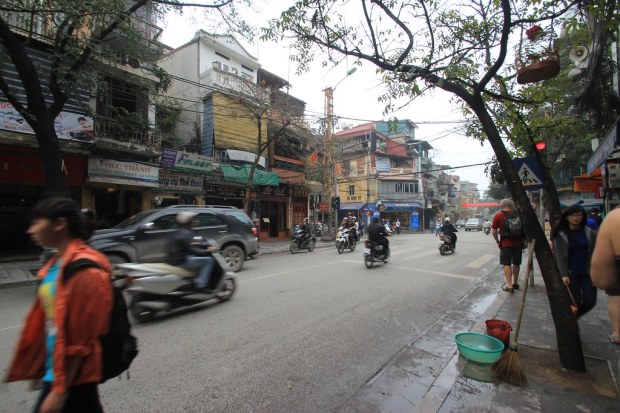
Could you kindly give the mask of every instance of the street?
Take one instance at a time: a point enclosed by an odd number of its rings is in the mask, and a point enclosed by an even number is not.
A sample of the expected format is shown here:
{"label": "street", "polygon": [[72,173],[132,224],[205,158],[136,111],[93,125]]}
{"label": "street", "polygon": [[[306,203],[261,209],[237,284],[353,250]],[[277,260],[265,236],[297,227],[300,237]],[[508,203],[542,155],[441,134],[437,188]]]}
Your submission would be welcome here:
{"label": "street", "polygon": [[[130,369],[130,378],[114,379],[99,387],[106,412],[322,412],[337,410],[346,404],[348,398],[366,382],[401,349],[436,320],[472,289],[479,279],[492,272],[497,273],[498,288],[502,281],[497,258],[498,251],[492,237],[480,232],[466,232],[461,229],[455,255],[440,256],[434,234],[406,234],[390,237],[392,251],[391,262],[368,270],[364,266],[362,255],[363,243],[353,252],[338,254],[335,247],[297,254],[281,253],[261,256],[248,262],[238,276],[239,290],[229,303],[204,305],[159,316],[152,322],[134,325],[133,330],[139,341],[140,352]],[[0,289],[0,362],[4,373],[25,314],[32,302],[35,286]],[[27,412],[32,408],[37,394],[27,391],[27,383],[1,383],[0,388],[0,412]]]}

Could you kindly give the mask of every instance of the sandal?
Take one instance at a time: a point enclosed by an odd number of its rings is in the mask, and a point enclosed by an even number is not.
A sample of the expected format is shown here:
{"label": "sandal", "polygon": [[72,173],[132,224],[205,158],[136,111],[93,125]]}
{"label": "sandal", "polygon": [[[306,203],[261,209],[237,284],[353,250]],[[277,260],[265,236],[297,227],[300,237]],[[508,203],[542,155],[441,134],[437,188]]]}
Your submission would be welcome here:
{"label": "sandal", "polygon": [[620,337],[618,336],[611,335],[610,338],[610,340],[612,343],[620,345]]}
{"label": "sandal", "polygon": [[507,292],[512,294],[513,292],[514,294],[514,288],[509,288],[506,286],[502,286],[502,291]]}
{"label": "sandal", "polygon": [[519,290],[520,287],[519,284],[515,283],[513,283],[513,289],[515,290]]}

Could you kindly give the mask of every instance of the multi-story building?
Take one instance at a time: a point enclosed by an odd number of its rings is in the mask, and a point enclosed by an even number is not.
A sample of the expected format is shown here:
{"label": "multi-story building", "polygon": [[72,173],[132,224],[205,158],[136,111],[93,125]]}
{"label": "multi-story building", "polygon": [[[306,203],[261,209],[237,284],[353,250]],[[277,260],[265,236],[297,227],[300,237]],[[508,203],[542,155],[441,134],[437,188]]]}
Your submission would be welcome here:
{"label": "multi-story building", "polygon": [[[161,59],[160,64],[174,79],[167,93],[169,97],[183,102],[187,113],[175,124],[174,139],[182,145],[198,140],[200,155],[213,158],[218,166],[206,178],[207,184],[204,202],[208,204],[224,204],[245,208],[259,226],[262,239],[287,239],[292,226],[308,215],[308,192],[305,186],[304,163],[306,149],[304,139],[308,129],[302,120],[306,103],[288,94],[289,82],[261,68],[258,60],[250,54],[231,35],[216,35],[199,30],[191,41],[169,52]],[[248,178],[253,173],[253,180]]]}
{"label": "multi-story building", "polygon": [[[158,58],[161,48],[157,40],[161,30],[155,23],[149,5],[129,17],[130,26],[141,36],[140,61],[128,51],[129,37],[115,30],[105,38],[108,52],[113,52],[115,57],[95,57],[86,74],[99,80],[96,87],[86,88],[78,85],[76,90],[67,90],[69,99],[56,119],[55,127],[63,159],[63,166],[72,197],[81,203],[83,207],[94,209],[102,221],[112,225],[152,205],[153,189],[158,187],[159,169],[153,161],[160,155],[157,137],[152,128],[154,115],[149,92],[157,81],[152,62]],[[0,229],[5,235],[0,249],[1,253],[26,252],[32,247],[25,233],[30,209],[45,191],[45,177],[43,173],[43,158],[33,131],[8,101],[5,95],[0,91],[0,162],[3,172],[0,176]],[[44,90],[48,87],[52,69],[54,41],[58,21],[52,19],[63,19],[64,15],[54,16],[48,11],[42,10],[38,13],[11,11],[0,14],[16,36],[27,39],[26,53],[36,66]],[[11,88],[11,92],[23,104],[28,104],[20,75],[11,61],[5,60],[0,66],[0,72]],[[80,34],[87,35],[89,29],[83,28]]]}

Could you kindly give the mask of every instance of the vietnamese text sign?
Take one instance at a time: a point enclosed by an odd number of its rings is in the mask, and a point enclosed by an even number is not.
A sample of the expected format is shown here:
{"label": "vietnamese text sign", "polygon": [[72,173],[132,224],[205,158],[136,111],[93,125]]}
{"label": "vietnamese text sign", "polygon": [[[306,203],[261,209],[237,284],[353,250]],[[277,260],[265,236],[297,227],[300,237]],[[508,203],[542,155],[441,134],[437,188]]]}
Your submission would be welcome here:
{"label": "vietnamese text sign", "polygon": [[98,158],[89,158],[88,165],[88,175],[90,181],[97,182],[138,185],[142,186],[155,187],[159,187],[159,168],[149,165],[130,162],[125,162],[108,159]]}
{"label": "vietnamese text sign", "polygon": [[[56,117],[54,126],[58,138],[63,139],[84,141],[85,142],[93,142],[94,138],[93,123],[93,119],[84,115],[63,111]],[[29,134],[35,134],[30,126],[23,118],[13,107],[11,103],[0,100],[0,129]]]}
{"label": "vietnamese text sign", "polygon": [[484,207],[499,207],[501,203],[495,202],[485,202],[469,203],[465,203],[465,202],[461,204],[461,208],[465,208]]}
{"label": "vietnamese text sign", "polygon": [[170,192],[202,193],[204,178],[198,175],[192,175],[168,173],[160,173],[159,178],[159,190]]}
{"label": "vietnamese text sign", "polygon": [[172,149],[164,148],[161,155],[160,166],[162,167],[195,172],[211,172],[213,168],[214,159],[213,158],[198,154],[179,151]]}

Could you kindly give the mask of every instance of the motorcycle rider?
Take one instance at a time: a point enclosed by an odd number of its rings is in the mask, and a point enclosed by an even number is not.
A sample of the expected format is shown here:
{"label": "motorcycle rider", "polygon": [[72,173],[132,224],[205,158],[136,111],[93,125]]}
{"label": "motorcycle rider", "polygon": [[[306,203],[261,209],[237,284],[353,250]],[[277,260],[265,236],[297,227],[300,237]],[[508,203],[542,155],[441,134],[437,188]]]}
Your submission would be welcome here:
{"label": "motorcycle rider", "polygon": [[450,237],[453,246],[453,250],[455,250],[456,243],[457,241],[457,237],[456,232],[459,232],[458,231],[455,226],[451,223],[451,219],[449,217],[445,218],[444,223],[441,228],[440,232]]}
{"label": "motorcycle rider", "polygon": [[488,235],[490,233],[491,229],[491,222],[487,219],[485,219],[485,221],[483,224],[483,229],[485,233],[486,234]]}
{"label": "motorcycle rider", "polygon": [[385,226],[379,223],[379,217],[372,217],[372,223],[369,225],[367,230],[369,241],[379,244],[383,247],[383,255],[387,256],[389,252],[389,242],[387,238],[386,239],[387,233]]}
{"label": "motorcycle rider", "polygon": [[187,211],[182,211],[177,214],[176,220],[179,225],[179,227],[171,237],[169,247],[168,264],[181,267],[190,270],[198,270],[194,283],[197,290],[204,292],[212,292],[207,289],[208,282],[215,264],[215,260],[210,254],[218,249],[214,246],[210,246],[205,250],[196,248],[192,246],[192,242],[194,235],[192,229],[197,223],[196,217],[198,213]]}
{"label": "motorcycle rider", "polygon": [[351,220],[350,226],[351,230],[350,234],[351,234],[353,239],[355,243],[359,242],[358,231],[359,225],[355,217],[352,217]]}
{"label": "motorcycle rider", "polygon": [[304,218],[302,223],[299,228],[301,232],[301,235],[302,245],[307,245],[308,239],[310,238],[311,232],[308,223],[308,218]]}

